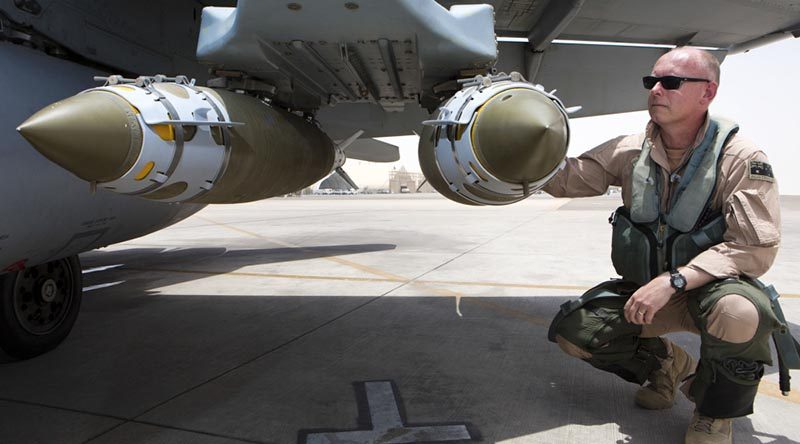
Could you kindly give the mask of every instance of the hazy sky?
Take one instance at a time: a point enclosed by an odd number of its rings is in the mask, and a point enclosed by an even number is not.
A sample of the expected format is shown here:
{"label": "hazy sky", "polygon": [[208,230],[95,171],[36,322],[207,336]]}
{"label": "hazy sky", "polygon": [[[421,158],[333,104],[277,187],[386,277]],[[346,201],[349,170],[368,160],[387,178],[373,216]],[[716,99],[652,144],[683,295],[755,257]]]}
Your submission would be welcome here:
{"label": "hazy sky", "polygon": [[[753,50],[747,53],[728,56],[722,64],[721,84],[716,99],[711,108],[712,113],[729,118],[739,123],[740,133],[760,145],[769,157],[782,194],[800,195],[800,174],[793,173],[793,167],[800,164],[800,137],[795,133],[800,125],[800,113],[796,112],[800,100],[800,88],[797,81],[800,70],[800,39],[789,39]],[[637,133],[642,130],[649,119],[646,111],[575,119],[571,120],[571,141],[568,155],[575,156],[617,135]],[[390,164],[377,164],[349,159],[344,168],[361,187],[388,188],[388,172],[403,165],[410,171],[420,171],[417,159],[417,136],[405,136],[381,139],[400,147],[401,161]],[[640,84],[630,86],[634,88],[641,88]]]}

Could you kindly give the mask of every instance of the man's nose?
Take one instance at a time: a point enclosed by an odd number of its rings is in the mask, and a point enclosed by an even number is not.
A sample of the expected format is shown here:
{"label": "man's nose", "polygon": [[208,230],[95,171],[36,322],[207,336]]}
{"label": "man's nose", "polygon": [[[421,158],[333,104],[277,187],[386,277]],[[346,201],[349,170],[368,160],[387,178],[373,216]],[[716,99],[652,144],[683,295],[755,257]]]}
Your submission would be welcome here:
{"label": "man's nose", "polygon": [[664,89],[660,81],[659,81],[651,88],[650,93],[652,95],[656,95],[660,96],[664,94]]}

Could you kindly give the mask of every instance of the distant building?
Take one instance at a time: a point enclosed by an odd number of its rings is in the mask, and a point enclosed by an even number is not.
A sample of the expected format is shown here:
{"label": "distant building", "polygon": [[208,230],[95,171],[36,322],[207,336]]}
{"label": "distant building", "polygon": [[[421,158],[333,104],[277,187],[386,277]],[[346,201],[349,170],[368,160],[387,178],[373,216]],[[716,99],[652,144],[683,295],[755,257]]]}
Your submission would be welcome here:
{"label": "distant building", "polygon": [[389,190],[393,193],[413,193],[420,192],[433,192],[435,191],[425,180],[423,173],[408,172],[403,165],[398,169],[393,169],[389,174]]}
{"label": "distant building", "polygon": [[344,178],[335,171],[320,183],[317,194],[353,194],[356,192]]}

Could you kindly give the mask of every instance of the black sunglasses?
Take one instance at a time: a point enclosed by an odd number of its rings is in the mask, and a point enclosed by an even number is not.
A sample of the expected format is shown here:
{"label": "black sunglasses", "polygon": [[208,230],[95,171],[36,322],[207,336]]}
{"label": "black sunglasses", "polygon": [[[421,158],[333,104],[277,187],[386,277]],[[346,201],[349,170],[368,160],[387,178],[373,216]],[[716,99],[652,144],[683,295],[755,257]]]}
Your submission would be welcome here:
{"label": "black sunglasses", "polygon": [[657,77],[653,76],[646,76],[642,78],[643,84],[645,89],[650,90],[658,83],[660,82],[663,88],[667,90],[674,90],[680,88],[683,81],[692,82],[710,82],[710,80],[697,78],[670,76]]}

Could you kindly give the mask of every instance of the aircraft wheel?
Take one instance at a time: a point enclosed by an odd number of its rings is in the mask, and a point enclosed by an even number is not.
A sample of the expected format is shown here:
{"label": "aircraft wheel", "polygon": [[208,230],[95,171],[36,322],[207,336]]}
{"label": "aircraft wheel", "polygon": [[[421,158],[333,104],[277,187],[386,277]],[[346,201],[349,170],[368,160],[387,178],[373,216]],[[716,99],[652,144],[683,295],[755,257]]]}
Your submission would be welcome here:
{"label": "aircraft wheel", "polygon": [[64,340],[71,330],[78,316],[82,297],[82,274],[79,260],[77,256],[70,257],[27,268],[21,271],[0,275],[0,348],[13,358],[24,359],[35,357],[54,348]]}

